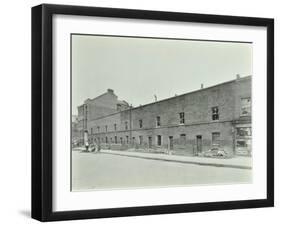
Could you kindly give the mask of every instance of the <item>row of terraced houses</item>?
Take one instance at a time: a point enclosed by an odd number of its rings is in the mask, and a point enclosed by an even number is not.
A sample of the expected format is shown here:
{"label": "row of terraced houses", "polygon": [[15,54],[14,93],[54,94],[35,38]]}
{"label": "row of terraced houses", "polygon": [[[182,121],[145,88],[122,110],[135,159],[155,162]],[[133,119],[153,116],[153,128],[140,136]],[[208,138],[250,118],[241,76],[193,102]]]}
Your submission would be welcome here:
{"label": "row of terraced houses", "polygon": [[187,155],[197,155],[217,145],[231,155],[251,155],[251,76],[243,77],[237,76],[236,79],[213,86],[201,89],[181,95],[176,96],[137,107],[133,107],[125,101],[120,101],[112,89],[108,89],[105,93],[92,99],[85,100],[83,104],[78,107],[78,115],[74,123],[72,123],[72,141],[77,145],[84,145],[85,135],[90,143],[98,143],[103,149],[122,150],[132,149],[159,150],[170,150],[175,153]]}

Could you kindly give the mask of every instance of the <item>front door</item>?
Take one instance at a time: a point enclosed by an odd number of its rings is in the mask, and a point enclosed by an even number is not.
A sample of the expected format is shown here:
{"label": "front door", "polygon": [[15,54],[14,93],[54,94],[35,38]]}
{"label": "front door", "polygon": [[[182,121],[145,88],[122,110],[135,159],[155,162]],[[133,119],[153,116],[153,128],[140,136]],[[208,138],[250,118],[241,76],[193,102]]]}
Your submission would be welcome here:
{"label": "front door", "polygon": [[201,135],[197,135],[196,138],[197,152],[197,153],[201,153],[202,151],[202,136]]}
{"label": "front door", "polygon": [[150,135],[148,138],[148,147],[151,148],[152,148],[152,137]]}
{"label": "front door", "polygon": [[169,136],[169,150],[173,150],[173,136]]}

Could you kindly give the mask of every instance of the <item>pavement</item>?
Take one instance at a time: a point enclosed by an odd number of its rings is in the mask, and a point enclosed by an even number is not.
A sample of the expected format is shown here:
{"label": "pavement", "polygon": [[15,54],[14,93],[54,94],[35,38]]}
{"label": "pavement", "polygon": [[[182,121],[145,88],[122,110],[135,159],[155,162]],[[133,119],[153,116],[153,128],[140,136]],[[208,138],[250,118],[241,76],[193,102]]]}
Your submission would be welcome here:
{"label": "pavement", "polygon": [[[102,150],[99,152],[110,154],[125,156],[130,157],[141,158],[145,159],[158,160],[183,163],[192,164],[203,165],[219,167],[226,167],[244,169],[252,169],[252,158],[244,156],[237,156],[228,159],[208,157],[190,156],[172,155],[160,153],[149,153],[145,152],[127,151],[121,150],[123,151],[113,150]],[[82,151],[86,149],[81,147],[79,148],[75,148],[75,150],[77,150]]]}
{"label": "pavement", "polygon": [[[205,165],[219,167],[226,167],[244,169],[252,169],[252,158],[248,157],[241,156],[237,156],[232,158],[227,159],[217,158],[206,157],[190,156],[186,156],[172,155],[160,153],[147,153],[132,151],[128,151],[108,150],[101,150],[100,152],[104,153],[130,157],[141,158],[145,159],[158,160],[174,162],[185,163],[190,164]],[[83,148],[77,149],[77,148],[74,150],[84,150]]]}
{"label": "pavement", "polygon": [[[102,153],[86,152],[82,152],[77,150],[72,152],[72,191],[81,191],[105,189],[116,189],[145,188],[152,187],[157,188],[162,187],[204,185],[240,184],[251,183],[252,181],[252,170],[224,167],[217,167],[205,165],[180,163],[173,161],[167,161],[147,159],[142,155],[141,157],[132,157],[124,156],[125,152],[120,154],[116,151],[112,151],[113,153],[106,153],[105,149]],[[179,156],[181,159],[185,156]]]}

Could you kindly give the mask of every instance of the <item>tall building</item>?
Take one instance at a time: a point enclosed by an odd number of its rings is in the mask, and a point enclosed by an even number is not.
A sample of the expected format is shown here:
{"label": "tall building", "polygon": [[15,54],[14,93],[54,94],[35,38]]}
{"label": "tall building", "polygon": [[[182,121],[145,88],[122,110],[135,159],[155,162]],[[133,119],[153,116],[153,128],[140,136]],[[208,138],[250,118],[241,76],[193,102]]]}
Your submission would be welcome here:
{"label": "tall building", "polygon": [[109,89],[106,93],[95,98],[85,100],[84,104],[78,107],[78,117],[80,132],[82,141],[84,131],[87,131],[90,143],[95,142],[100,144],[102,148],[120,150],[125,150],[130,148],[150,150],[171,150],[176,153],[187,155],[197,155],[214,147],[219,147],[231,155],[251,155],[251,76],[240,78],[239,76],[234,80],[230,81],[206,88],[201,87],[199,90],[151,103],[137,107],[131,107],[126,101],[119,101],[113,90]]}
{"label": "tall building", "polygon": [[79,144],[82,145],[84,144],[84,138],[85,132],[88,133],[93,132],[93,128],[89,127],[89,123],[93,122],[95,119],[108,115],[114,114],[124,110],[129,109],[129,105],[126,101],[122,100],[118,100],[118,98],[114,93],[113,89],[108,89],[107,92],[95,98],[91,99],[86,99],[82,105],[78,106],[78,115],[77,119],[78,123],[77,127],[80,135]]}
{"label": "tall building", "polygon": [[76,115],[72,115],[72,129],[71,133],[72,137],[72,145],[73,147],[77,146],[79,142],[80,134],[78,127],[78,117]]}

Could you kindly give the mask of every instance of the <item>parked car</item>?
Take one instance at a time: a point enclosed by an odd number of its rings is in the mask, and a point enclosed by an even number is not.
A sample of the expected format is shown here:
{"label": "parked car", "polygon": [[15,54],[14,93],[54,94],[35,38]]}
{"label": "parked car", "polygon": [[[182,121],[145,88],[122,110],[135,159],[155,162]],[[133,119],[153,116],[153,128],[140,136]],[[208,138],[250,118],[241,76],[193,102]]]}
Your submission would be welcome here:
{"label": "parked car", "polygon": [[217,145],[213,145],[210,149],[202,153],[204,157],[228,157],[228,153],[221,147]]}

